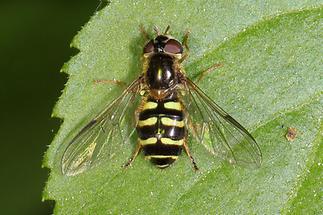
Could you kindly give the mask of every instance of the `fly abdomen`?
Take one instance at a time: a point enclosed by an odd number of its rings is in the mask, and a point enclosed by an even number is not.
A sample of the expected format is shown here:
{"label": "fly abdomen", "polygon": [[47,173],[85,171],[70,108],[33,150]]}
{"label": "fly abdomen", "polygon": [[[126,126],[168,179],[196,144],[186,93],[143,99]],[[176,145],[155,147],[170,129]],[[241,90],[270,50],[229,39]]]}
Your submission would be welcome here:
{"label": "fly abdomen", "polygon": [[184,114],[182,105],[174,93],[163,100],[156,100],[150,97],[148,98],[141,111],[137,128],[139,139],[139,143],[142,147],[146,158],[148,159],[159,168],[163,168],[167,167],[176,160],[181,152],[183,144],[186,139],[186,129],[184,123]]}
{"label": "fly abdomen", "polygon": [[[139,128],[138,126],[137,130],[138,134],[141,139],[148,139],[148,138],[161,136],[169,138],[173,140],[180,140],[184,138],[185,136],[185,129],[183,121],[179,122],[173,119],[164,117],[156,117],[156,123],[150,125],[146,125],[143,123],[138,123]],[[165,125],[164,123],[169,123]]]}
{"label": "fly abdomen", "polygon": [[181,146],[177,145],[170,145],[162,144],[159,140],[156,144],[144,145],[143,148],[145,156],[148,159],[159,168],[163,168],[167,167],[176,160],[177,160],[178,156],[181,152]]}

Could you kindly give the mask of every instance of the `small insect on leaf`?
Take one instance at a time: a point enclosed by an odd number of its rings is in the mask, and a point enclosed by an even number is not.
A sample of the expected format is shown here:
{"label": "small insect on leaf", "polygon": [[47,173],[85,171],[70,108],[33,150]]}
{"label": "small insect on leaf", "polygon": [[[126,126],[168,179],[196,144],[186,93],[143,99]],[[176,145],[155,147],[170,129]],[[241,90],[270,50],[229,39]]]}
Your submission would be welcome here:
{"label": "small insect on leaf", "polygon": [[288,141],[291,142],[295,140],[297,135],[297,129],[292,127],[288,127],[287,132],[285,136]]}
{"label": "small insect on leaf", "polygon": [[[143,71],[125,90],[120,96],[113,101],[81,130],[67,145],[63,145],[64,151],[60,160],[61,170],[64,175],[73,176],[85,171],[99,161],[109,161],[109,152],[113,151],[112,145],[127,143],[135,134],[137,140],[136,147],[131,158],[124,166],[130,166],[139,153],[143,151],[146,159],[150,161],[159,168],[164,168],[168,167],[177,160],[183,149],[190,159],[194,170],[198,168],[189,148],[187,135],[192,134],[197,140],[197,144],[202,144],[212,155],[225,159],[231,163],[259,167],[261,162],[262,154],[256,141],[248,131],[218,105],[195,84],[210,71],[202,72],[200,77],[193,81],[188,78],[181,64],[188,57],[188,32],[184,35],[182,43],[168,34],[169,28],[168,26],[163,34],[155,27],[156,35],[153,39],[147,38],[147,42],[143,49]],[[132,116],[134,123],[131,127],[126,116]],[[141,31],[146,38],[149,34],[141,27]],[[218,68],[220,64],[215,64],[211,69]],[[124,129],[127,124],[130,129]]]}

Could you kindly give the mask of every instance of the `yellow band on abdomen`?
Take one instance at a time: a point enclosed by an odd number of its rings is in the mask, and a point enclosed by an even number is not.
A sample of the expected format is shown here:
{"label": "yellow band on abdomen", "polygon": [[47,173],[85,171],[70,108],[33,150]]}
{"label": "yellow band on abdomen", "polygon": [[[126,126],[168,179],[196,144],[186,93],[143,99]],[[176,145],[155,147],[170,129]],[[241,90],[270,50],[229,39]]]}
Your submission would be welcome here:
{"label": "yellow band on abdomen", "polygon": [[139,143],[142,145],[146,145],[155,144],[157,143],[157,138],[156,137],[152,137],[144,140],[143,139],[139,139]]}
{"label": "yellow band on abdomen", "polygon": [[158,104],[155,102],[146,102],[143,107],[142,110],[142,111],[145,110],[149,109],[153,109],[157,108]]}
{"label": "yellow band on abdomen", "polygon": [[147,159],[156,158],[156,159],[169,158],[170,158],[175,160],[179,157],[175,155],[149,155],[145,156]]}
{"label": "yellow band on abdomen", "polygon": [[180,111],[182,110],[182,106],[180,102],[171,102],[173,101],[164,103],[164,107],[167,109],[171,109]]}
{"label": "yellow band on abdomen", "polygon": [[168,145],[175,145],[180,146],[184,144],[184,139],[178,140],[173,140],[169,138],[162,138],[160,139],[161,143]]}
{"label": "yellow band on abdomen", "polygon": [[157,122],[157,117],[151,117],[145,120],[139,120],[138,125],[139,127],[148,126],[155,125]]}
{"label": "yellow band on abdomen", "polygon": [[182,121],[173,120],[173,119],[166,117],[162,117],[161,120],[162,124],[166,126],[173,126],[180,127],[184,127],[184,122]]}

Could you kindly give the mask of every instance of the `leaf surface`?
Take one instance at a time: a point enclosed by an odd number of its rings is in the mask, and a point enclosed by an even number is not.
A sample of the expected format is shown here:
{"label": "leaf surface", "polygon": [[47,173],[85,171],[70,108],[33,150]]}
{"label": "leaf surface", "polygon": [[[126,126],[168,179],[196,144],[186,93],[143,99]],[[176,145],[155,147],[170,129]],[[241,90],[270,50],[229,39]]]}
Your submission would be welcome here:
{"label": "leaf surface", "polygon": [[[307,212],[317,213],[323,210],[320,203],[322,182],[318,180],[322,175],[322,124],[323,65],[320,57],[322,53],[322,1],[265,1],[256,4],[252,1],[235,2],[219,1],[114,1],[94,16],[74,39],[72,45],[81,51],[64,66],[63,71],[70,75],[66,87],[53,112],[54,116],[62,118],[64,122],[46,154],[44,165],[52,169],[44,194],[44,199],[56,200],[55,213],[60,214],[183,214],[245,213],[270,214],[282,212],[288,214]],[[140,24],[144,25],[152,36],[152,27],[156,25],[163,29],[170,24],[172,35],[181,40],[186,30],[191,30],[189,42],[190,57],[183,65],[189,77],[194,77],[217,62],[224,65],[210,74],[198,84],[205,92],[229,113],[251,131],[260,145],[264,156],[262,166],[258,169],[249,169],[234,167],[214,158],[198,143],[192,142],[191,150],[200,168],[198,174],[193,171],[188,158],[184,153],[173,166],[164,170],[156,169],[140,155],[131,168],[125,170],[120,167],[129,157],[135,146],[123,145],[116,148],[112,160],[77,176],[69,177],[61,175],[58,168],[59,147],[70,136],[75,135],[80,128],[121,92],[120,86],[92,84],[94,80],[115,78],[129,83],[141,73],[141,52],[145,42],[137,28]],[[289,143],[285,137],[288,127],[294,127],[298,131],[295,141]]]}

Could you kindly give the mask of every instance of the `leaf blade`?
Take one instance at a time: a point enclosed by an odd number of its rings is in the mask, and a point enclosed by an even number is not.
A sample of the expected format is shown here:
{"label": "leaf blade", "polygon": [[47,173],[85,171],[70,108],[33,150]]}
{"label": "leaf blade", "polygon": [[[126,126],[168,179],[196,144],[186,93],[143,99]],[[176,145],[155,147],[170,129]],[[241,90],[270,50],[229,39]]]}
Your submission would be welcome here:
{"label": "leaf blade", "polygon": [[[160,1],[151,3],[140,1],[129,11],[127,4],[113,3],[93,18],[72,43],[82,51],[63,69],[71,75],[63,95],[55,109],[54,115],[64,118],[64,122],[47,154],[47,166],[53,167],[55,163],[55,151],[58,146],[81,119],[88,115],[92,115],[105,104],[104,98],[116,96],[120,90],[113,88],[109,93],[106,86],[95,86],[91,84],[94,79],[109,79],[114,78],[131,79],[140,68],[140,42],[144,43],[137,32],[137,27],[141,22],[149,20],[149,24],[156,24],[162,27],[166,23],[172,25],[172,31],[178,38],[187,26],[180,26],[184,22],[193,33],[190,41],[191,55],[186,67],[189,76],[211,64],[216,60],[225,62],[225,66],[207,77],[200,85],[209,95],[250,128],[256,128],[256,138],[260,138],[263,144],[276,135],[272,130],[282,135],[282,131],[276,128],[280,122],[294,123],[291,116],[296,107],[308,104],[312,105],[318,98],[317,93],[323,90],[317,79],[313,79],[310,75],[320,74],[321,63],[317,61],[310,64],[319,51],[315,28],[305,23],[314,23],[314,27],[319,25],[320,8],[294,12],[267,20],[263,17],[277,15],[278,5],[266,5],[271,8],[263,13],[261,5],[251,6],[249,2],[244,5],[210,5],[210,1],[205,1],[185,11],[179,12],[175,9],[183,8],[183,2],[175,3],[176,5]],[[231,167],[223,166],[216,161],[210,163],[211,157],[203,156],[206,152],[198,144],[192,148],[203,169],[202,173],[196,174],[192,171],[188,159],[184,156],[172,167],[164,171],[156,170],[140,157],[136,161],[133,168],[124,171],[119,167],[131,153],[131,147],[121,146],[118,155],[114,158],[115,162],[75,178],[63,178],[53,169],[43,198],[56,200],[56,213],[76,214],[80,212],[96,213],[101,212],[146,213],[171,212],[178,213],[186,208],[190,212],[204,211],[204,209],[239,210],[239,205],[230,205],[230,195],[221,195],[232,184],[228,183],[220,185],[211,180],[215,178],[217,183],[229,177],[234,181],[232,188],[243,187],[242,198],[247,211],[273,212],[284,207],[279,202],[265,208],[254,208],[246,203],[249,198],[255,202],[272,197],[285,200],[291,186],[286,186],[282,191],[257,199],[246,192],[247,188],[251,186],[244,170],[236,170]],[[283,62],[294,47],[308,37],[300,31],[312,32],[312,40],[302,46],[300,50],[309,50],[308,59],[303,66],[298,60],[302,57],[302,52],[290,63],[289,75],[282,75],[279,71],[289,66]],[[226,201],[195,204],[203,199],[197,195],[196,184],[207,179],[206,184],[211,187]],[[263,65],[268,59],[275,63],[272,69],[278,77],[284,77],[285,81],[298,80],[300,87],[272,78],[261,88],[258,83],[262,77],[268,77],[267,72],[270,65]],[[120,22],[126,29],[120,29],[113,25],[104,30],[105,23],[112,23],[120,17],[120,11],[129,12],[124,22]],[[250,7],[251,14],[259,13],[256,19],[252,16],[230,18],[236,13],[235,7],[242,10]],[[265,88],[278,81],[278,86],[286,88],[287,94],[282,90],[272,93],[278,97],[273,97],[266,101],[261,95],[269,95],[274,88]],[[284,12],[305,7],[301,2],[290,5],[282,3],[280,10]],[[215,9],[220,13],[204,19],[203,7],[209,10]],[[271,159],[267,160],[266,172],[254,173],[267,176],[275,172],[267,166]],[[289,38],[294,44],[282,39],[282,36],[296,34],[299,38]],[[215,32],[211,23],[222,18],[223,20]],[[156,18],[155,13],[149,15],[153,8],[163,12],[161,16]],[[291,44],[286,51],[281,53],[279,45],[286,44]],[[267,50],[263,51],[261,41],[269,43]],[[271,155],[270,151],[279,151],[274,145],[265,153]],[[303,70],[310,73],[293,74],[292,71]],[[301,99],[295,98],[290,99],[288,95],[301,95]],[[290,149],[285,145],[283,153],[291,153]],[[236,180],[242,174],[245,180],[241,182]],[[190,14],[203,18],[193,20]],[[310,90],[300,93],[301,89],[307,89],[310,85]],[[281,135],[279,140],[281,144],[285,144]],[[275,126],[266,127],[271,121]],[[308,113],[319,114],[319,110],[315,111]],[[226,30],[226,23],[230,23],[230,27]],[[260,74],[255,73],[256,69],[261,70]],[[267,188],[262,190],[268,190],[271,186],[267,183]],[[127,74],[120,71],[128,71],[132,74]],[[129,53],[122,56],[117,53]],[[245,57],[257,55],[250,59]],[[130,21],[128,17],[136,17]],[[314,130],[318,125],[310,127]],[[311,2],[308,7],[316,4]],[[223,42],[224,37],[230,38]],[[145,4],[145,10],[140,10]],[[122,37],[125,31],[129,33]],[[78,107],[84,107],[81,112]],[[246,27],[246,31],[239,34]],[[280,56],[283,61],[278,61]],[[94,98],[93,95],[101,95]],[[189,197],[187,193],[193,193]]]}

